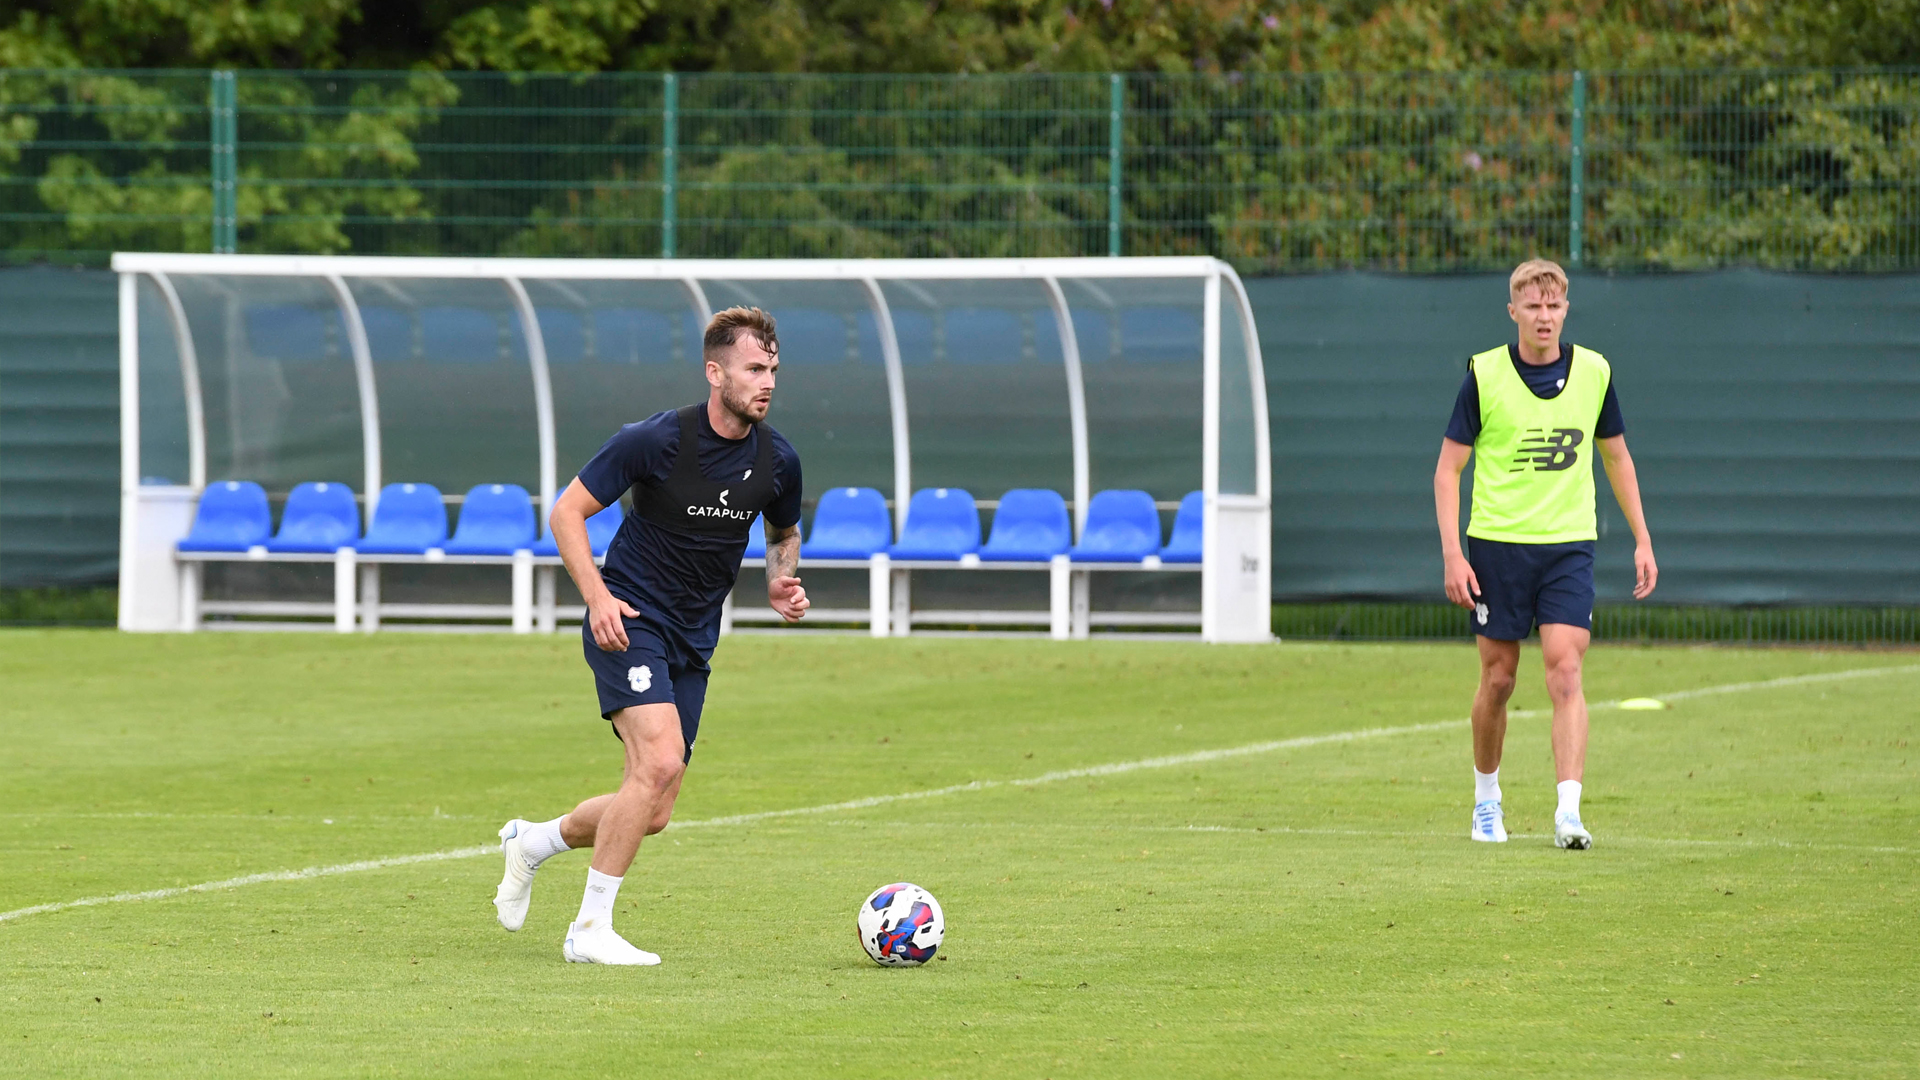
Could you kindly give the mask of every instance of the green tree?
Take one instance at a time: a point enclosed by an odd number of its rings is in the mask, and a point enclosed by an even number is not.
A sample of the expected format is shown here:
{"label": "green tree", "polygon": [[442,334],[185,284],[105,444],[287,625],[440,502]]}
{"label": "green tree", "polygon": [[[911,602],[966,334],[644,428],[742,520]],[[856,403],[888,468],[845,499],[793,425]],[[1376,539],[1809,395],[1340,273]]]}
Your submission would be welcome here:
{"label": "green tree", "polygon": [[340,66],[337,46],[342,28],[360,19],[363,0],[69,0],[57,3],[0,3],[0,68],[92,67],[97,68],[236,67],[269,68]]}
{"label": "green tree", "polygon": [[1642,69],[1653,67],[1912,64],[1920,61],[1920,0],[1385,0],[457,0],[0,0],[0,67],[437,68],[512,71],[658,70],[846,73],[1463,71],[1479,69]]}
{"label": "green tree", "polygon": [[831,0],[0,0],[0,244],[17,254],[208,246],[207,67],[240,68],[242,250],[653,254],[661,243],[662,70],[680,71],[679,251],[690,254],[1048,254],[1105,251],[1108,71],[1126,72],[1125,249],[1136,252],[1216,252],[1256,270],[1368,265],[1432,270],[1495,263],[1565,243],[1570,72],[1589,71],[1587,258],[1611,266],[1763,265],[1859,269],[1912,265],[1920,155],[1915,78],[1898,72],[1790,71],[1783,66],[1911,63],[1920,59],[1920,0]]}

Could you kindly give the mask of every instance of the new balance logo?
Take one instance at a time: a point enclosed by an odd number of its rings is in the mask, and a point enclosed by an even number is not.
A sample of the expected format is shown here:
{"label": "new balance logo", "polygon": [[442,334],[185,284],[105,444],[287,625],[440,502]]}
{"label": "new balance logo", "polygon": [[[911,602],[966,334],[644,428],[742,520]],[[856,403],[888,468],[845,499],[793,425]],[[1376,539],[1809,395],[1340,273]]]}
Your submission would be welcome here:
{"label": "new balance logo", "polygon": [[1513,471],[1523,471],[1531,464],[1533,471],[1563,471],[1571,468],[1577,463],[1579,456],[1575,449],[1584,440],[1584,433],[1580,429],[1564,428],[1532,428],[1524,433]]}

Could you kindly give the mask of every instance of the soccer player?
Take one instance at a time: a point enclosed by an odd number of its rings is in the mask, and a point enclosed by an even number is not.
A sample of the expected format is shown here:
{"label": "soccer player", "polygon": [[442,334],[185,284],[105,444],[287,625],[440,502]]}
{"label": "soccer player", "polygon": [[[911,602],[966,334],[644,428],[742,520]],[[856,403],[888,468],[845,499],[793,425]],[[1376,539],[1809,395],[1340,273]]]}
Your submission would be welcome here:
{"label": "soccer player", "polygon": [[[759,309],[734,307],[715,315],[704,332],[703,359],[710,392],[706,401],[624,426],[606,443],[557,500],[550,516],[551,535],[588,608],[583,627],[584,653],[595,679],[601,713],[624,745],[624,775],[618,791],[589,798],[562,817],[538,823],[516,818],[499,830],[506,869],[495,899],[499,922],[512,932],[524,925],[534,872],[546,858],[572,847],[594,848],[583,901],[562,945],[568,962],[651,966],[661,959],[628,943],[611,926],[618,891],[643,838],[667,826],[699,726],[723,603],[734,586],[754,515],[765,514],[767,595],[774,610],[790,621],[802,618],[810,603],[797,575],[802,481],[798,455],[765,421],[779,364],[775,320]],[[603,571],[594,566],[584,521],[631,490],[633,509],[609,547]]]}
{"label": "soccer player", "polygon": [[[1582,685],[1582,662],[1590,640],[1596,513],[1591,452],[1597,448],[1617,500],[1635,537],[1635,599],[1652,594],[1658,573],[1608,362],[1596,352],[1560,341],[1568,309],[1568,279],[1558,264],[1538,259],[1523,263],[1511,274],[1508,313],[1519,328],[1518,343],[1473,355],[1442,444],[1434,483],[1447,598],[1472,612],[1482,672],[1471,715],[1475,769],[1475,801],[1470,834],[1475,841],[1506,842],[1498,773],[1507,725],[1506,705],[1515,687],[1520,642],[1538,625],[1553,713],[1551,740],[1558,783],[1554,830],[1556,847],[1584,851],[1593,841],[1579,814],[1589,720]],[[1458,534],[1460,476],[1470,457],[1477,457],[1465,555]]]}

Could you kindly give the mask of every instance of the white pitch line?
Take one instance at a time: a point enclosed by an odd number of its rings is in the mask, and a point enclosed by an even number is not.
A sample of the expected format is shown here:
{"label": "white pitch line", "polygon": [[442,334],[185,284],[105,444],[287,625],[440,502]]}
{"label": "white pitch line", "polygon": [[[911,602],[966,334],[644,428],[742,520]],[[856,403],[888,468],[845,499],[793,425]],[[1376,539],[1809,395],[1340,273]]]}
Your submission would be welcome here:
{"label": "white pitch line", "polygon": [[361,823],[372,822],[393,822],[416,823],[425,820],[454,821],[491,821],[495,819],[478,815],[363,815],[334,812],[330,819],[316,814],[174,813],[162,812],[88,812],[76,813],[56,810],[33,812],[0,812],[0,819],[32,819],[171,820],[253,821],[284,824],[305,825],[320,821],[324,823],[343,822]]}
{"label": "white pitch line", "polygon": [[91,897],[70,901],[43,904],[0,913],[0,923],[32,915],[76,908],[173,897],[193,893],[214,891],[270,882],[292,881],[414,864],[458,859],[499,853],[498,844],[301,869],[266,872],[178,887]]}
{"label": "white pitch line", "polygon": [[[1699,697],[1787,687],[1893,674],[1920,672],[1920,664],[1857,669],[1784,677],[1770,680],[1733,684],[1680,691],[1657,696],[1659,700],[1667,701],[1682,700]],[[1609,702],[1605,705],[1617,707],[1618,702]]]}
{"label": "white pitch line", "polygon": [[[985,780],[920,791],[875,796],[822,805],[673,823],[670,829],[726,826],[869,807],[1002,787],[1030,787],[1067,780],[1202,763],[1292,749],[1400,735],[1448,730],[1468,725],[1468,720],[1449,721],[1331,733],[1049,772],[1033,777],[1002,781]],[[0,922],[68,909],[165,898],[264,883],[302,880],[406,865],[498,854],[498,845],[487,845],[294,870],[267,872],[179,887],[108,895],[44,904],[0,913]],[[1920,671],[1920,664],[1857,669],[1711,687],[1661,695],[1663,701],[1695,697]],[[1590,708],[1617,707],[1618,702],[1601,702]],[[1514,710],[1512,716],[1535,715],[1534,710]]]}
{"label": "white pitch line", "polygon": [[1467,725],[1467,719],[1442,722],[1342,732],[1249,744],[1238,746],[1050,772],[1033,777],[1009,780],[981,780],[929,790],[883,795],[818,806],[742,814],[673,824],[670,829],[734,825],[797,816],[867,808],[886,804],[1003,787],[1028,787],[1074,779],[1121,774],[1140,770],[1180,766],[1291,749],[1374,738],[1453,729]]}
{"label": "white pitch line", "polygon": [[[1123,823],[1008,822],[1002,823],[940,821],[940,829],[1009,830],[1093,832],[1131,832],[1358,837],[1405,839],[1459,839],[1457,831],[1381,830],[1192,824],[1176,826]],[[1843,851],[1888,854],[1920,854],[1920,849],[1905,847],[1825,843],[1776,839],[1737,840],[1651,837],[1609,833],[1605,837],[1608,846],[1624,844]],[[827,826],[845,828],[922,828],[926,826],[868,819],[838,819],[820,823]],[[1534,834],[1515,832],[1509,834],[1512,839],[1552,839],[1552,833]]]}
{"label": "white pitch line", "polygon": [[[876,796],[811,807],[769,811],[674,823],[669,830],[736,825],[803,815],[814,815],[993,788],[1035,786],[1059,781],[1200,763],[1285,749],[1458,728],[1468,721],[1454,721],[1324,734],[1045,773],[1035,777],[1004,781],[986,780],[928,790]],[[497,845],[489,845],[288,871],[276,871],[174,888],[115,894],[40,905],[0,913],[0,922],[73,908],[165,898],[271,882],[300,880],[419,863],[499,854]]]}

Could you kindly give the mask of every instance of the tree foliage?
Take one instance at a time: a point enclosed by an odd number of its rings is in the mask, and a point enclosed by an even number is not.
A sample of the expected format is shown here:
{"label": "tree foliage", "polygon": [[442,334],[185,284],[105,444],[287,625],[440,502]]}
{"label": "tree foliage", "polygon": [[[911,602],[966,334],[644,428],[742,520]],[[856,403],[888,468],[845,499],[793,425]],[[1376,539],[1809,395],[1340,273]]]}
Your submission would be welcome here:
{"label": "tree foliage", "polygon": [[1247,0],[471,0],[12,0],[0,3],[0,67],[187,67],[439,69],[576,72],[665,70],[842,73],[1463,71],[1477,69],[1614,69],[1683,66],[1883,65],[1920,62],[1920,0]]}
{"label": "tree foliage", "polygon": [[1108,221],[1108,72],[1125,72],[1123,234],[1129,253],[1216,252],[1256,271],[1361,266],[1433,270],[1489,265],[1569,244],[1570,72],[1591,71],[1584,212],[1588,261],[1616,266],[1760,265],[1868,269],[1920,264],[1920,98],[1913,73],[1830,69],[1920,61],[1920,0],[1262,0],[386,0],[0,0],[0,245],[16,258],[55,254],[92,260],[115,248],[204,249],[208,244],[206,68],[240,68],[239,212],[242,250],[656,254],[663,239],[662,81],[651,72],[681,72],[677,222],[680,254],[899,255],[1105,253]]}

